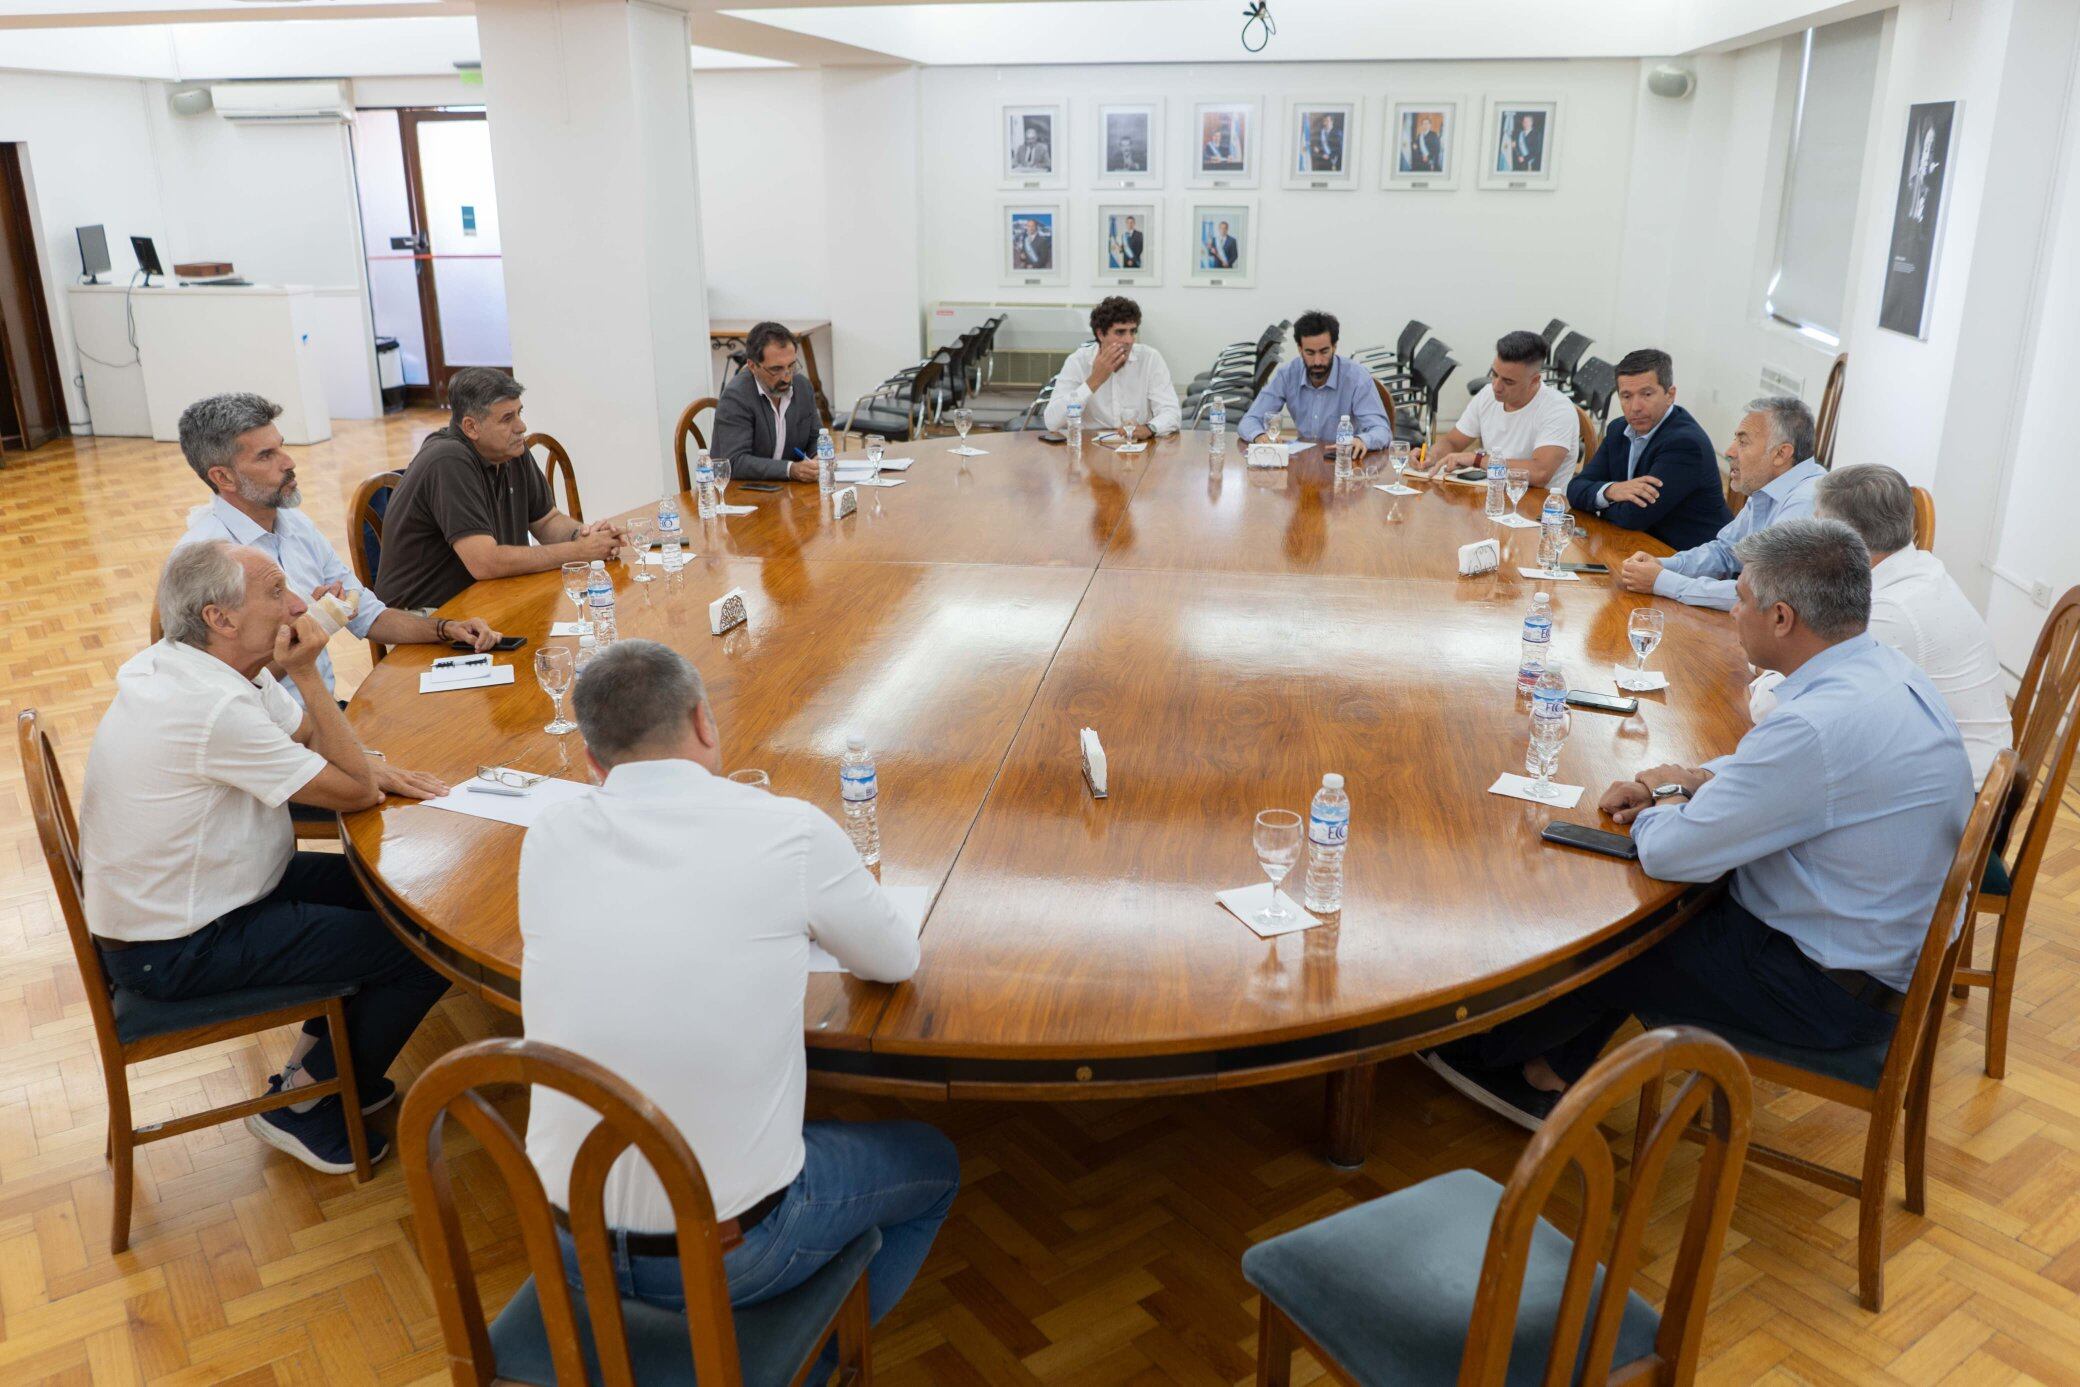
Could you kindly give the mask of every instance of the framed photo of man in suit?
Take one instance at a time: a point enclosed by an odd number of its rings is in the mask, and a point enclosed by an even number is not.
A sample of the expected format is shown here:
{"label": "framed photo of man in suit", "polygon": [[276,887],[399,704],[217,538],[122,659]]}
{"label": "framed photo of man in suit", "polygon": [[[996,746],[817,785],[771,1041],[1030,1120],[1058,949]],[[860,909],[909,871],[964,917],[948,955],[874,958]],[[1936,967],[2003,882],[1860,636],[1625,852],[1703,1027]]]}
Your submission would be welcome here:
{"label": "framed photo of man in suit", "polygon": [[1362,106],[1358,97],[1346,99],[1293,99],[1288,106],[1286,154],[1282,166],[1282,180],[1285,187],[1312,190],[1348,190],[1357,187]]}
{"label": "framed photo of man in suit", "polygon": [[1059,286],[1067,284],[1067,228],[1063,201],[1019,201],[1007,200],[999,205],[999,219],[1002,248],[1000,260],[1000,283],[1013,287]]}
{"label": "framed photo of man in suit", "polygon": [[1910,107],[1880,308],[1879,327],[1926,341],[1928,308],[1932,292],[1960,102],[1917,103]]}
{"label": "framed photo of man in suit", "polygon": [[1001,152],[1000,186],[1016,189],[1058,189],[1066,186],[1067,151],[1065,142],[1067,131],[1064,107],[1058,105],[1006,105],[1000,108],[1000,134]]}
{"label": "framed photo of man in suit", "polygon": [[1460,102],[1457,98],[1411,97],[1392,100],[1387,110],[1383,164],[1383,186],[1391,190],[1452,190],[1459,185],[1459,162],[1456,151]]}
{"label": "framed photo of man in suit", "polygon": [[1161,187],[1163,102],[1161,98],[1127,102],[1108,102],[1098,105],[1095,124],[1097,133],[1094,186],[1100,189],[1136,189]]}
{"label": "framed photo of man in suit", "polygon": [[1104,288],[1159,284],[1159,202],[1101,202],[1096,209],[1099,252],[1093,274],[1094,285]]}
{"label": "framed photo of man in suit", "polygon": [[1189,237],[1186,284],[1207,287],[1252,287],[1256,256],[1255,235],[1257,207],[1254,199],[1190,202],[1186,221]]}
{"label": "framed photo of man in suit", "polygon": [[1197,102],[1190,128],[1194,149],[1188,186],[1200,188],[1254,188],[1258,181],[1258,101]]}
{"label": "framed photo of man in suit", "polygon": [[1559,100],[1516,100],[1489,96],[1484,137],[1485,149],[1479,151],[1480,183],[1483,188],[1513,191],[1550,190],[1557,186]]}

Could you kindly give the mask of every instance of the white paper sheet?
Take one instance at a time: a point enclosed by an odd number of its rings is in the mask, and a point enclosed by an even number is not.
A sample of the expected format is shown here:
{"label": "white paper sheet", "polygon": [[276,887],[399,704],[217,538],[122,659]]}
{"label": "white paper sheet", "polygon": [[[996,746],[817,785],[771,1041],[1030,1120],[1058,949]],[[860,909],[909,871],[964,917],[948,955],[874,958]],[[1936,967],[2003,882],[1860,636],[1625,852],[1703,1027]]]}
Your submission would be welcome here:
{"label": "white paper sheet", "polygon": [[1280,890],[1279,901],[1290,917],[1281,925],[1267,928],[1256,919],[1257,914],[1270,907],[1272,886],[1268,880],[1254,885],[1216,893],[1217,902],[1261,937],[1269,938],[1314,927],[1322,923],[1320,919],[1304,910],[1290,897]]}
{"label": "white paper sheet", "polygon": [[[864,455],[833,458],[835,468],[841,472],[848,470],[863,471],[872,471],[875,467]],[[905,471],[913,465],[915,459],[907,457],[888,457],[884,456],[879,465],[880,471]]]}
{"label": "white paper sheet", "polygon": [[425,806],[526,828],[546,809],[552,805],[590,796],[595,791],[592,785],[552,777],[539,783],[516,796],[475,792],[459,785],[449,795],[423,802]]}
{"label": "white paper sheet", "polygon": [[[900,916],[916,931],[920,931],[931,900],[931,888],[923,886],[891,886],[883,888],[891,898]],[[809,971],[813,973],[845,973],[849,972],[837,959],[812,940],[810,947]]]}
{"label": "white paper sheet", "polygon": [[1572,809],[1580,800],[1585,787],[1550,782],[1549,788],[1556,793],[1550,798],[1539,798],[1528,793],[1528,787],[1535,782],[1529,777],[1504,772],[1489,789],[1490,793],[1556,808]]}
{"label": "white paper sheet", "polygon": [[421,694],[472,689],[481,689],[509,685],[514,682],[514,667],[509,664],[494,665],[487,675],[456,680],[438,678],[433,671],[421,673],[419,690]]}
{"label": "white paper sheet", "polygon": [[1518,570],[1523,577],[1554,582],[1574,582],[1579,581],[1578,575],[1571,572],[1561,571],[1549,573],[1539,568],[1521,566]]}

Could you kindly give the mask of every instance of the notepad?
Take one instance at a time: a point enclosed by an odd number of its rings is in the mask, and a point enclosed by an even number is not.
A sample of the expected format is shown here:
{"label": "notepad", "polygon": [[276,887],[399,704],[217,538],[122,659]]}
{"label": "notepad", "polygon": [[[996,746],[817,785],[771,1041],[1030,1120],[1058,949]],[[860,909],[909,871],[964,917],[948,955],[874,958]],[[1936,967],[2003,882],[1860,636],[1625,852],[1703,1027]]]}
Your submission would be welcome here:
{"label": "notepad", "polygon": [[510,664],[504,664],[444,667],[437,661],[435,667],[421,674],[419,687],[422,694],[436,692],[493,687],[512,684],[514,680],[514,667]]}
{"label": "notepad", "polygon": [[[931,888],[924,886],[891,886],[882,888],[891,899],[900,917],[916,932],[920,932],[931,901]],[[814,973],[850,973],[848,969],[820,945],[812,940],[809,949],[809,972]]]}

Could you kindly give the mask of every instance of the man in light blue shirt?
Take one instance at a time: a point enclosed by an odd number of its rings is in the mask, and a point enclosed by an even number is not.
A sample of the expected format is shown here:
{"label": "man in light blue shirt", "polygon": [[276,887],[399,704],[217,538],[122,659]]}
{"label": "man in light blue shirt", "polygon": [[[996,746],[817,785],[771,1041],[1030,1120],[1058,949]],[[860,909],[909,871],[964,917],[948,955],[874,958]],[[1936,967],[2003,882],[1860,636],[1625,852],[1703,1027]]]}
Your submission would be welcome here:
{"label": "man in light blue shirt", "polygon": [[1961,736],[1938,689],[1910,660],[1867,634],[1871,587],[1868,553],[1856,532],[1838,521],[1806,519],[1777,524],[1742,541],[1735,622],[1743,653],[1757,665],[1788,670],[1777,708],[1743,738],[1733,753],[1696,768],[1660,765],[1610,787],[1599,807],[1619,823],[1630,823],[1642,870],[1661,880],[1708,883],[1730,875],[1730,889],[1660,945],[1540,1009],[1431,1055],[1425,1061],[1484,1106],[1535,1126],[1568,1084],[1581,1076],[1628,1015],[1643,1009],[1662,1019],[1732,1028],[1800,1048],[1828,1050],[1870,1044],[1890,1034],[1973,802],[1975,783]]}
{"label": "man in light blue shirt", "polygon": [[1714,539],[1661,560],[1639,551],[1623,561],[1620,584],[1631,591],[1677,599],[1691,605],[1730,610],[1735,602],[1735,579],[1742,567],[1735,548],[1745,538],[1777,523],[1810,515],[1815,504],[1814,486],[1825,471],[1813,458],[1815,422],[1805,403],[1790,397],[1767,397],[1750,402],[1727,454],[1732,488],[1748,497],[1746,505]]}
{"label": "man in light blue shirt", "polygon": [[1348,414],[1353,421],[1357,458],[1392,442],[1391,425],[1371,375],[1356,363],[1336,353],[1341,327],[1335,316],[1316,310],[1301,314],[1293,329],[1300,355],[1277,369],[1241,421],[1238,437],[1245,443],[1262,440],[1268,424],[1283,408],[1289,413],[1299,440],[1334,443],[1340,418]]}

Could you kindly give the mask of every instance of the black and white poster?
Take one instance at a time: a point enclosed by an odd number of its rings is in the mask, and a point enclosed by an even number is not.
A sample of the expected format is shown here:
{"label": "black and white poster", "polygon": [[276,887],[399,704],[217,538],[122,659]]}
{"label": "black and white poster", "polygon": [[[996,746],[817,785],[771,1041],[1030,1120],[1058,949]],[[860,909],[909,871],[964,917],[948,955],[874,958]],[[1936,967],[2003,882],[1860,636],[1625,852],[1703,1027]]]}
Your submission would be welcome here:
{"label": "black and white poster", "polygon": [[1920,103],[1910,107],[1878,325],[1925,341],[1928,314],[1939,247],[1944,196],[1948,179],[1959,102]]}

